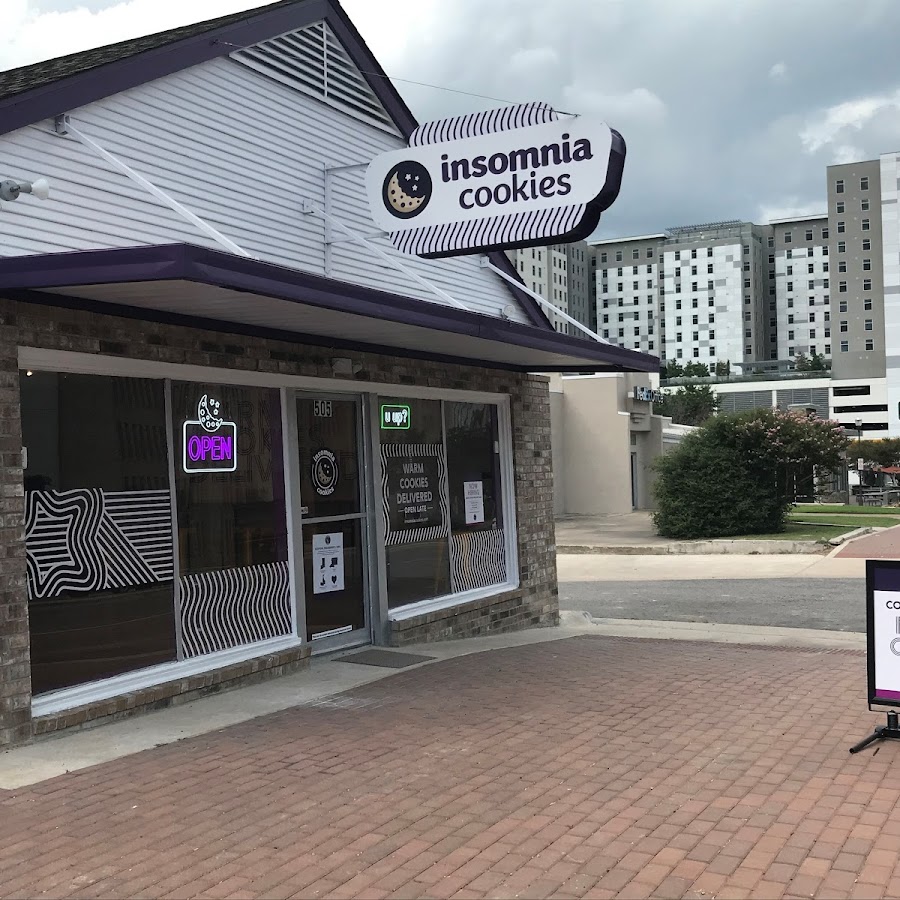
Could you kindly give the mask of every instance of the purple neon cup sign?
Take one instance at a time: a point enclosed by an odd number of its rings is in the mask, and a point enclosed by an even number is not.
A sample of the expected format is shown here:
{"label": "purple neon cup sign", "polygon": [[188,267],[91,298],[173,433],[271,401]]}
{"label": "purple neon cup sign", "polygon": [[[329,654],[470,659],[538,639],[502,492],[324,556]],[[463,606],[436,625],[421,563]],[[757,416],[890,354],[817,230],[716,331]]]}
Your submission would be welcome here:
{"label": "purple neon cup sign", "polygon": [[220,403],[204,394],[198,404],[197,420],[188,420],[183,423],[183,453],[182,466],[185,473],[201,474],[220,472],[234,472],[237,468],[237,424],[219,417]]}

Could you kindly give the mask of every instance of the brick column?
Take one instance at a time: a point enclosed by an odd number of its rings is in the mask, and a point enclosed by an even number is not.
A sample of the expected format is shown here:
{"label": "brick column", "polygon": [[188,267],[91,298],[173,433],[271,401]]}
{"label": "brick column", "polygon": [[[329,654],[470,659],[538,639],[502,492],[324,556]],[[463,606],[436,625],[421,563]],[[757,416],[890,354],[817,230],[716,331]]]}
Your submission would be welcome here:
{"label": "brick column", "polygon": [[0,298],[0,747],[29,740],[31,736],[31,692],[28,618],[24,537],[24,500],[19,380],[17,358],[18,329],[15,302]]}
{"label": "brick column", "polygon": [[520,571],[523,598],[529,609],[529,618],[523,625],[554,625],[559,623],[559,609],[555,544],[549,379],[543,376],[528,375],[523,377],[511,394],[511,410],[515,467],[515,481]]}

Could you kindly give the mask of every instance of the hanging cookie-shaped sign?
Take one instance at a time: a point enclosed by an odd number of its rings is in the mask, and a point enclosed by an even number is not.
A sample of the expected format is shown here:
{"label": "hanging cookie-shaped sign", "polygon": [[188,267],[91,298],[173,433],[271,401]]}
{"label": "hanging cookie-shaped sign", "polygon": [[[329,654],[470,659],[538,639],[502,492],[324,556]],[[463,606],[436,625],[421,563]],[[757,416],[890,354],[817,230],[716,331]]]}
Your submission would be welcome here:
{"label": "hanging cookie-shaped sign", "polygon": [[561,115],[545,104],[526,104],[424,124],[411,134],[408,148],[383,154],[374,159],[366,171],[367,191],[374,222],[388,232],[395,247],[408,254],[434,258],[581,240],[593,233],[602,212],[615,201],[620,188],[626,148],[620,133],[591,117]]}

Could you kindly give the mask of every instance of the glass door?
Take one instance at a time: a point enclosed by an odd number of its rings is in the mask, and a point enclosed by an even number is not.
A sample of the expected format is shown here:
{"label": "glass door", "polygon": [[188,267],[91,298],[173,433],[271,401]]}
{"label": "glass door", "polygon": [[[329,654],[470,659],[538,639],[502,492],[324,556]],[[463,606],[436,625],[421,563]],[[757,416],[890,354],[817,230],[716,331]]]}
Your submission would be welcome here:
{"label": "glass door", "polygon": [[314,642],[314,652],[368,642],[370,638],[367,497],[366,489],[361,405],[358,398],[323,394],[297,394],[296,405],[300,476],[302,549],[307,639]]}

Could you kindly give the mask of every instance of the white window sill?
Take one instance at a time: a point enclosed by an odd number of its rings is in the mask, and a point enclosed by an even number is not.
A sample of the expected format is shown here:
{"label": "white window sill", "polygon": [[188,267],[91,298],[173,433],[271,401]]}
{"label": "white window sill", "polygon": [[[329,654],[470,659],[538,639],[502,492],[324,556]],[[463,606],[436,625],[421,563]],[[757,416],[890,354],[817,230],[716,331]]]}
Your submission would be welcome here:
{"label": "white window sill", "polygon": [[445,609],[516,590],[520,584],[510,582],[490,586],[452,595],[447,595],[417,602],[389,611],[388,615],[389,621],[402,621],[418,617],[428,613]]}
{"label": "white window sill", "polygon": [[32,716],[36,718],[95,703],[169,682],[219,669],[272,653],[301,646],[302,642],[296,636],[287,636],[180,661],[165,663],[97,681],[36,695],[32,702]]}

